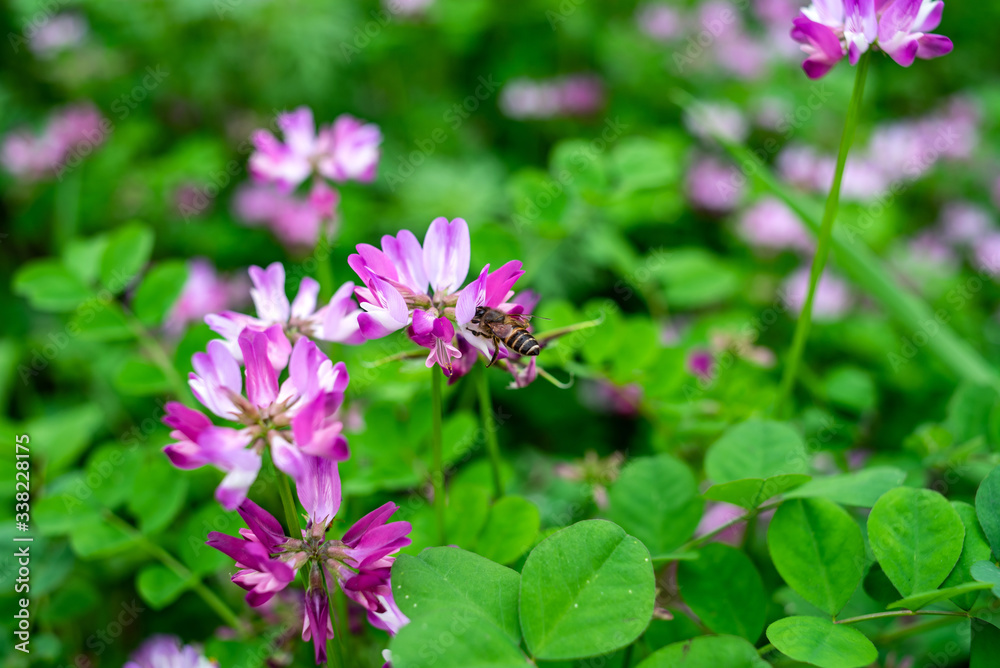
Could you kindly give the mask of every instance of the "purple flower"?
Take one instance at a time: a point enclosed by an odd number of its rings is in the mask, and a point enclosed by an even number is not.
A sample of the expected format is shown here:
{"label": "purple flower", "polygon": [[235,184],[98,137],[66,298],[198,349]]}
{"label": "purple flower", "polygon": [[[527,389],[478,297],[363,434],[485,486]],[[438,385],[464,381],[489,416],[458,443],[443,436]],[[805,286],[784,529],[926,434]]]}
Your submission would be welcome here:
{"label": "purple flower", "polygon": [[239,538],[211,531],[207,543],[234,559],[241,570],[232,578],[233,582],[248,591],[246,601],[253,606],[263,605],[295,579],[296,571],[308,565],[309,573],[304,605],[302,639],[313,641],[317,665],[326,661],[325,643],[334,633],[329,614],[328,589],[336,581],[347,596],[364,608],[372,625],[393,634],[409,621],[399,610],[393,599],[389,574],[397,552],[410,543],[408,522],[387,522],[398,506],[387,503],[359,520],[340,540],[327,538],[327,530],[339,508],[339,477],[335,469],[322,468],[323,463],[313,462],[319,465],[312,472],[314,486],[326,485],[329,504],[319,511],[324,517],[316,517],[316,507],[303,500],[309,514],[309,528],[303,531],[301,538],[287,537],[274,517],[248,499],[240,505],[239,512],[249,528],[240,530]]}
{"label": "purple flower", "polygon": [[991,233],[995,227],[992,216],[986,208],[967,202],[957,201],[946,204],[941,211],[939,223],[943,237],[946,241],[958,245],[974,246],[984,237]]}
{"label": "purple flower", "polygon": [[879,48],[904,68],[910,66],[916,58],[928,59],[938,57],[951,52],[954,46],[949,38],[931,33],[941,22],[944,4],[941,0],[815,0],[793,22],[792,36],[809,56],[802,65],[809,78],[822,78],[846,53],[852,65],[857,64],[860,56],[871,48]]}
{"label": "purple flower", "polygon": [[650,37],[660,41],[669,41],[680,36],[684,28],[682,15],[674,8],[669,5],[661,3],[649,3],[640,6],[636,13],[636,21],[640,30]]}
{"label": "purple flower", "polygon": [[210,260],[203,258],[194,258],[188,262],[188,276],[179,296],[165,318],[164,329],[167,333],[176,336],[181,334],[189,323],[202,320],[205,316],[224,309],[238,299],[238,295],[246,292],[244,281],[226,281],[218,275]]}
{"label": "purple flower", "polygon": [[250,157],[249,166],[252,175],[260,181],[272,183],[287,192],[293,190],[314,172],[339,183],[351,179],[365,181],[373,180],[380,153],[379,148],[382,138],[377,126],[363,123],[348,115],[340,116],[331,127],[321,127],[317,133],[312,111],[304,106],[293,111],[280,114],[276,123],[283,133],[284,143],[267,130],[257,130],[252,137],[256,150]]}
{"label": "purple flower", "polygon": [[[746,511],[738,506],[722,502],[709,502],[695,532],[695,536],[702,536],[715,530],[744,515]],[[727,528],[712,538],[712,542],[718,542],[735,546],[741,543],[746,526],[743,522]]]}
{"label": "purple flower", "polygon": [[182,645],[182,641],[177,636],[163,635],[155,635],[148,638],[130,657],[124,668],[218,668],[218,663],[205,657],[200,648],[192,645]]}
{"label": "purple flower", "polygon": [[322,233],[330,236],[334,233],[337,219],[336,210],[340,197],[339,193],[321,180],[316,180],[306,197],[284,192],[274,186],[249,184],[240,187],[233,200],[233,211],[236,217],[249,226],[266,225],[285,246],[295,249],[311,249],[316,245]]}
{"label": "purple flower", "polygon": [[[269,446],[277,467],[294,478],[298,484],[306,485],[309,457],[340,461],[347,460],[349,453],[339,417],[339,410],[349,379],[343,362],[334,365],[309,338],[301,337],[292,348],[277,324],[264,331],[245,328],[237,338],[245,367],[245,395],[240,393],[243,385],[240,363],[220,339],[209,342],[206,353],[196,353],[192,360],[195,371],[189,376],[189,384],[196,398],[217,417],[241,424],[240,428],[214,426],[204,414],[175,402],[167,403],[164,423],[172,428],[171,437],[177,440],[163,449],[172,462],[178,468],[191,469],[210,464],[228,473],[215,494],[226,509],[234,509],[243,501],[260,468],[262,450]],[[279,375],[288,364],[287,380],[279,384]]]}
{"label": "purple flower", "polygon": [[[826,271],[821,277],[817,285],[814,297],[812,312],[814,321],[828,321],[840,319],[849,309],[853,300],[849,289],[846,283]],[[804,305],[808,290],[810,274],[810,268],[802,267],[791,274],[786,280],[782,288],[783,298],[789,305],[792,311],[799,313]]]}
{"label": "purple flower", "polygon": [[713,157],[699,157],[687,173],[686,191],[689,201],[697,208],[713,214],[725,214],[737,206],[744,195],[746,178],[732,165],[721,161]]}
{"label": "purple flower", "polygon": [[696,350],[688,354],[687,361],[687,367],[689,372],[703,381],[711,381],[713,373],[713,366],[715,362],[712,352],[707,350]]}
{"label": "purple flower", "polygon": [[515,79],[506,84],[500,94],[499,104],[502,112],[508,117],[520,120],[532,120],[566,116],[588,115],[600,109],[604,104],[604,86],[600,79],[594,75],[578,74],[559,78],[537,81],[525,78]]}
{"label": "purple flower", "polygon": [[59,173],[70,158],[77,152],[87,154],[105,140],[110,130],[110,124],[90,102],[62,108],[53,114],[40,134],[33,134],[23,129],[15,130],[4,137],[0,150],[0,164],[13,175],[32,181],[41,179]]}
{"label": "purple flower", "polygon": [[87,21],[80,15],[73,13],[60,13],[44,21],[29,38],[29,48],[41,59],[51,59],[59,52],[79,45],[87,35],[89,28]]}
{"label": "purple flower", "polygon": [[[325,306],[316,308],[320,286],[314,279],[306,277],[301,280],[299,291],[294,300],[290,303],[285,292],[285,271],[282,263],[274,262],[265,269],[255,266],[250,267],[249,274],[253,287],[249,291],[257,312],[256,317],[237,312],[227,311],[206,316],[205,321],[211,329],[225,338],[229,349],[237,359],[242,359],[237,339],[245,328],[266,332],[275,325],[279,325],[285,336],[294,341],[303,336],[350,344],[362,343],[363,339],[357,325],[360,312],[352,298],[354,283],[344,283]],[[284,366],[282,355],[288,355],[280,346],[271,348],[274,366]]]}
{"label": "purple flower", "polygon": [[745,140],[749,132],[748,123],[739,109],[733,105],[725,104],[706,103],[700,105],[695,109],[685,110],[683,119],[686,127],[692,134],[706,141],[712,141],[718,136],[734,142],[741,142]]}
{"label": "purple flower", "polygon": [[814,245],[812,239],[805,229],[804,224],[795,213],[784,202],[772,197],[765,197],[744,212],[738,220],[738,231],[740,236],[753,246],[773,250],[783,250],[810,251]]}

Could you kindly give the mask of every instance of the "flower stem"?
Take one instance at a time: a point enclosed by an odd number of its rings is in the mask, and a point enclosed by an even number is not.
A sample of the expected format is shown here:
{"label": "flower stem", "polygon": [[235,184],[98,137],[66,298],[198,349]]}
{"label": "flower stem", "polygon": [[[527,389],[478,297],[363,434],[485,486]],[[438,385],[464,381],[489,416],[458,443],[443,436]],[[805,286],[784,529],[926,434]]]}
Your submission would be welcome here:
{"label": "flower stem", "polygon": [[314,252],[314,257],[317,263],[317,279],[320,285],[319,299],[318,303],[322,304],[328,301],[334,292],[334,279],[330,262],[330,252],[331,246],[328,231],[322,228],[319,240]]}
{"label": "flower stem", "polygon": [[792,345],[786,364],[774,407],[776,413],[780,411],[791,394],[811,325],[813,303],[817,286],[828,258],[832,240],[833,225],[837,215],[842,181],[847,159],[854,137],[860,114],[865,84],[870,61],[870,51],[862,56],[857,68],[854,86],[849,105],[839,148],[833,182],[826,203],[819,233],[817,246],[811,269],[808,292],[794,332]]}
{"label": "flower stem", "polygon": [[106,508],[102,513],[106,522],[115,527],[140,544],[149,554],[157,559],[180,579],[189,585],[191,589],[203,599],[220,617],[243,637],[248,635],[249,630],[245,622],[234,612],[210,589],[195,575],[179,561],[163,548],[154,542],[130,524]]}
{"label": "flower stem", "polygon": [[445,514],[445,499],[443,465],[442,448],[442,402],[441,373],[435,366],[430,369],[432,377],[432,454],[433,458],[432,481],[434,496],[434,504],[438,533],[439,545],[446,545]]}
{"label": "flower stem", "polygon": [[121,308],[124,314],[127,325],[153,363],[160,369],[170,386],[172,392],[178,400],[190,408],[195,405],[191,394],[183,379],[174,366],[164,348],[156,338],[152,336],[143,324],[125,305],[121,303]]}
{"label": "flower stem", "polygon": [[496,433],[496,426],[493,415],[493,408],[488,380],[485,368],[481,365],[477,365],[476,381],[481,415],[482,426],[485,433],[486,443],[490,458],[492,478],[494,489],[494,499],[498,499],[505,495],[501,476],[501,458]]}
{"label": "flower stem", "polygon": [[963,617],[968,618],[969,614],[965,612],[953,611],[931,610],[894,610],[867,614],[835,621],[836,624],[850,624],[859,623],[884,618],[918,616],[946,616]]}
{"label": "flower stem", "polygon": [[268,460],[270,464],[271,471],[278,481],[278,488],[288,528],[288,536],[297,539],[301,538],[302,531],[300,522],[299,522],[294,498],[288,476],[278,470],[274,463],[272,458],[268,455]]}

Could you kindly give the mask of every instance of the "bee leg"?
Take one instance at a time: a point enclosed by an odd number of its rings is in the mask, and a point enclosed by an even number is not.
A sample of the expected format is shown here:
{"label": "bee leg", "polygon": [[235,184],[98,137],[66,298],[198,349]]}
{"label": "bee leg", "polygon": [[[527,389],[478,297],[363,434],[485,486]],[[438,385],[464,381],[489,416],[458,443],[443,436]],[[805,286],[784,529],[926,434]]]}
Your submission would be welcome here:
{"label": "bee leg", "polygon": [[487,368],[491,367],[496,361],[498,357],[499,351],[499,344],[494,340],[494,352],[490,361],[487,365]]}

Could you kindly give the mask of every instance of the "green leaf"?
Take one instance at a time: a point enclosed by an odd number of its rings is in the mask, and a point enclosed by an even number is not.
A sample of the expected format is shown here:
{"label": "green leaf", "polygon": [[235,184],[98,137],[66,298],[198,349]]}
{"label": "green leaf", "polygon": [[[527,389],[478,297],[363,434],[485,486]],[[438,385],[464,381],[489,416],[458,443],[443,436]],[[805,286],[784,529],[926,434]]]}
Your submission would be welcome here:
{"label": "green leaf", "polygon": [[47,474],[51,476],[74,462],[80,454],[89,444],[94,434],[103,425],[104,415],[100,408],[94,403],[84,403],[68,409],[34,419],[25,424],[23,431],[31,435],[32,453],[41,456],[46,462]]}
{"label": "green leaf", "polygon": [[532,668],[530,664],[519,648],[502,630],[470,608],[460,607],[455,609],[438,609],[434,613],[411,620],[390,641],[393,668]]}
{"label": "green leaf", "polygon": [[711,543],[702,548],[698,559],[691,561],[683,561],[678,564],[677,578],[684,601],[709,629],[720,634],[736,635],[753,642],[759,638],[765,624],[767,598],[762,580],[750,558],[737,549],[718,543]]}
{"label": "green leaf", "polygon": [[101,281],[104,287],[116,294],[125,290],[135,279],[149,260],[153,248],[154,238],[152,230],[144,224],[133,222],[120,227],[109,235],[107,246],[101,260],[100,271]]}
{"label": "green leaf", "polygon": [[93,283],[99,278],[100,262],[107,246],[107,235],[98,235],[88,238],[76,238],[69,241],[61,254],[64,265],[72,272],[85,284],[89,285]]}
{"label": "green leaf", "polygon": [[969,668],[995,668],[998,656],[1000,656],[1000,630],[996,626],[973,623],[972,628],[972,634],[970,650]]}
{"label": "green leaf", "polygon": [[473,550],[486,558],[501,564],[512,563],[525,553],[533,544],[540,528],[540,515],[536,506],[526,499],[516,496],[505,496],[494,503],[490,510],[485,524]]}
{"label": "green leaf", "polygon": [[174,260],[161,263],[150,269],[137,288],[132,303],[132,307],[137,318],[145,325],[149,327],[159,326],[180,295],[188,277],[188,270],[184,261]]}
{"label": "green leaf", "polygon": [[103,342],[108,342],[128,340],[134,338],[135,334],[129,325],[120,305],[112,301],[105,303],[97,299],[90,299],[79,307],[74,313],[67,328],[71,334],[75,332],[80,336],[81,340]]}
{"label": "green leaf", "polygon": [[219,551],[208,546],[205,542],[210,531],[217,531],[234,535],[244,524],[237,514],[226,511],[213,499],[191,515],[173,542],[181,561],[196,575],[204,575],[225,570],[233,564],[231,558]]}
{"label": "green leaf", "polygon": [[873,467],[856,472],[814,479],[800,487],[786,494],[786,498],[812,498],[821,497],[844,505],[871,508],[884,493],[902,484],[906,476],[904,471],[891,467]]}
{"label": "green leaf", "polygon": [[134,396],[146,396],[162,394],[168,392],[170,388],[170,383],[163,371],[157,366],[138,356],[134,356],[124,361],[114,378],[114,385],[122,394]]}
{"label": "green leaf", "polygon": [[643,137],[634,136],[621,139],[615,147],[610,156],[610,163],[617,175],[620,190],[628,193],[647,188],[659,188],[675,183],[680,173],[680,158],[672,148],[664,143]]}
{"label": "green leaf", "polygon": [[101,517],[93,520],[76,525],[70,534],[70,544],[75,554],[81,558],[90,559],[106,558],[110,556],[132,550],[138,549],[137,541],[117,528],[108,524]]}
{"label": "green leaf", "polygon": [[611,652],[632,643],[647,627],[652,616],[655,593],[654,574],[648,551],[641,542],[613,523],[601,520],[587,520],[561,530],[541,542],[529,555],[523,567],[520,596],[520,618],[526,644],[535,658],[549,660],[578,658]]}
{"label": "green leaf", "polygon": [[458,548],[440,547],[424,549],[417,557],[403,554],[398,557],[392,568],[392,581],[394,597],[401,611],[414,621],[444,610],[467,609],[496,625],[516,644],[520,642],[521,634],[518,618],[518,604],[520,577],[518,573],[478,555]]}
{"label": "green leaf", "polygon": [[[967,503],[954,501],[950,503],[959,515],[965,528],[962,552],[956,565],[943,584],[944,587],[951,587],[974,581],[971,571],[972,565],[977,562],[991,559],[991,550],[977,518],[975,508]],[[976,593],[971,593],[953,598],[953,602],[963,609],[970,610],[978,597]]]}
{"label": "green leaf", "polygon": [[662,454],[657,456],[635,458],[625,467],[609,492],[608,517],[645,543],[648,549],[655,554],[664,554],[676,549],[691,537],[701,518],[704,502],[698,495],[696,482],[690,470],[684,463],[670,455]]}
{"label": "green leaf", "polygon": [[639,664],[636,668],[769,668],[770,664],[759,657],[755,647],[743,638],[731,636],[722,635],[718,636],[703,636],[668,645],[655,652]]}
{"label": "green leaf", "polygon": [[971,576],[978,582],[988,584],[993,587],[993,591],[995,595],[1000,596],[1000,569],[991,561],[985,560],[974,563],[970,569]]}
{"label": "green leaf", "polygon": [[86,468],[86,483],[103,506],[110,509],[114,509],[126,500],[131,492],[131,485],[138,475],[142,459],[140,451],[135,447],[129,447],[113,443],[106,443],[95,449],[88,457]]}
{"label": "green leaf", "polygon": [[768,499],[793,489],[804,484],[810,480],[810,476],[801,474],[778,475],[767,479],[751,478],[713,485],[703,493],[704,497],[713,500],[732,504],[749,509],[755,508]]}
{"label": "green leaf", "polygon": [[847,512],[835,503],[824,499],[785,500],[776,512],[768,529],[767,542],[775,567],[784,580],[806,600],[827,613],[835,615],[844,607],[863,578],[866,564],[864,540],[860,528]]}
{"label": "green leaf", "polygon": [[860,632],[848,626],[840,625],[819,617],[794,616],[781,619],[770,625],[767,630],[767,637],[778,650],[793,659],[825,668],[861,668],[870,664],[878,658],[878,653],[874,645]]}
{"label": "green leaf", "polygon": [[904,597],[937,588],[951,571],[961,554],[965,531],[960,516],[942,495],[930,490],[901,487],[888,492],[874,505],[868,519],[868,534],[873,553],[890,581]]}
{"label": "green leaf", "polygon": [[74,480],[73,491],[68,489],[64,492],[43,497],[33,502],[31,508],[31,517],[42,536],[58,536],[68,534],[82,524],[100,521],[99,509],[79,498],[76,494],[87,494],[89,490],[86,485],[85,478],[82,473],[77,473],[78,478]]}
{"label": "green leaf", "polygon": [[991,471],[981,482],[975,497],[975,506],[979,521],[992,549],[993,554],[1000,555],[1000,465]]}
{"label": "green leaf", "polygon": [[717,484],[750,478],[764,479],[779,475],[802,474],[808,472],[808,457],[801,436],[785,423],[755,419],[751,419],[730,428],[708,448],[705,459],[705,469],[707,477]]}
{"label": "green leaf", "polygon": [[834,370],[825,378],[824,387],[828,400],[843,408],[859,413],[873,409],[876,402],[876,387],[870,373],[855,367],[844,366]]}
{"label": "green leaf", "polygon": [[151,564],[143,568],[138,574],[136,580],[137,590],[142,598],[155,610],[161,610],[177,599],[180,595],[190,587],[193,582],[184,580],[176,575],[173,571],[160,564]]}
{"label": "green leaf", "polygon": [[47,312],[69,312],[93,295],[90,290],[76,275],[71,272],[58,260],[47,259],[25,263],[15,274],[12,283],[12,289],[15,294],[26,298],[33,308]]}
{"label": "green leaf", "polygon": [[914,594],[889,604],[887,609],[903,609],[918,610],[930,604],[986,589],[992,586],[989,582],[970,582],[952,587]]}
{"label": "green leaf", "polygon": [[657,273],[665,283],[665,293],[670,306],[677,309],[689,309],[705,307],[727,300],[737,294],[743,288],[740,276],[728,262],[701,248],[681,248],[673,251],[658,269]]}
{"label": "green leaf", "polygon": [[130,511],[138,517],[140,529],[144,534],[152,535],[166,528],[183,506],[188,486],[188,477],[179,474],[164,456],[158,452],[154,452],[147,458],[135,479],[128,505]]}
{"label": "green leaf", "polygon": [[446,531],[449,541],[453,544],[466,549],[474,550],[476,541],[486,522],[490,509],[490,493],[488,488],[478,485],[452,483],[448,490],[448,504],[446,516]]}

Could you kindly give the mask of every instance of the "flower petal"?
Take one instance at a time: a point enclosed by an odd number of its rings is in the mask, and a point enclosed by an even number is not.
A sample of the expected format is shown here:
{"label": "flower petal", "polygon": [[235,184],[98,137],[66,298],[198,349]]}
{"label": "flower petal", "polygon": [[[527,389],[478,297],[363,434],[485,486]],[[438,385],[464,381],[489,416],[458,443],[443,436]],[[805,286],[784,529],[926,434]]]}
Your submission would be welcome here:
{"label": "flower petal", "polygon": [[432,221],[424,240],[423,251],[424,265],[427,277],[434,292],[455,293],[464,282],[468,273],[470,261],[471,245],[468,227],[465,219],[457,218],[450,223],[442,216]]}
{"label": "flower petal", "polygon": [[255,305],[258,317],[270,323],[277,322],[283,323],[288,321],[290,307],[285,291],[285,271],[283,265],[279,262],[274,262],[265,270],[253,265],[249,270],[249,274],[254,287],[251,290],[251,297]]}

